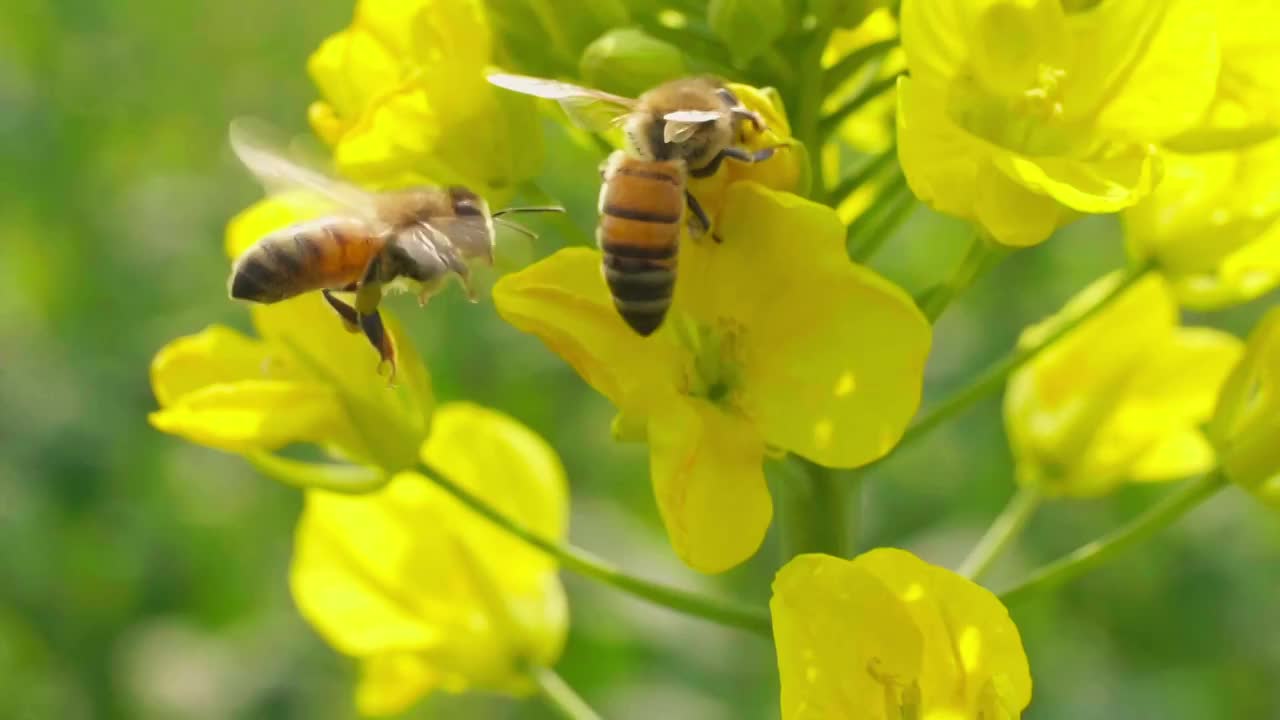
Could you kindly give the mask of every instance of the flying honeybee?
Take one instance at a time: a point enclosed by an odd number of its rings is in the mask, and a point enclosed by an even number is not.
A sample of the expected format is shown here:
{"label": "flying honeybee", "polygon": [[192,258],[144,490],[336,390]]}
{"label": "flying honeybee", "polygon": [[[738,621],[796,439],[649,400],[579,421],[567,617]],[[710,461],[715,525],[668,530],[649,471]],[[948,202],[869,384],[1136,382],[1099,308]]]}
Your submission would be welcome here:
{"label": "flying honeybee", "polygon": [[577,125],[599,133],[621,123],[628,141],[628,150],[613,152],[604,165],[597,241],[603,255],[603,272],[617,310],[631,328],[644,337],[654,332],[663,322],[673,294],[681,222],[686,205],[692,214],[690,227],[696,236],[710,231],[710,220],[686,186],[688,177],[711,177],[726,158],[751,164],[771,158],[776,146],[754,151],[736,145],[742,122],[750,122],[758,133],[766,130],[762,117],[747,108],[715,78],[693,77],[669,82],[632,99],[552,80],[509,74],[492,74],[487,77],[493,85],[533,96],[557,100]]}
{"label": "flying honeybee", "polygon": [[[378,193],[366,191],[291,159],[270,138],[271,130],[252,121],[238,120],[231,124],[230,141],[236,155],[270,192],[300,190],[332,207],[331,215],[290,225],[261,238],[236,259],[228,283],[231,298],[269,304],[318,290],[351,332],[363,332],[395,376],[395,349],[377,308],[385,290],[415,290],[422,304],[455,274],[470,293],[469,261],[493,262],[495,221],[529,235],[528,229],[501,219],[504,213],[562,211],[557,207],[512,208],[491,213],[485,201],[467,188],[423,186]],[[354,292],[354,306],[335,296],[334,291]]]}

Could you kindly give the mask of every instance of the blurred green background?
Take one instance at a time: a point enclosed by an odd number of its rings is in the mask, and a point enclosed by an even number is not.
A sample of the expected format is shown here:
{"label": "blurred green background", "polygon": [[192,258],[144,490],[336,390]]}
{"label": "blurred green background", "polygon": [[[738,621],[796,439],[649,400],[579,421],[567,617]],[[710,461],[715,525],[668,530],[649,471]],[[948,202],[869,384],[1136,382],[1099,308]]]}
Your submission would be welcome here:
{"label": "blurred green background", "polygon": [[[352,718],[351,663],[327,648],[294,612],[285,580],[299,493],[258,477],[242,460],[155,433],[144,418],[155,407],[146,375],[150,358],[166,341],[216,322],[247,329],[247,312],[226,299],[222,225],[260,192],[225,146],[226,123],[237,115],[255,115],[300,133],[313,91],[303,69],[308,52],[351,18],[350,0],[198,3],[151,0],[8,0],[0,5],[0,586],[0,719]],[[1280,523],[1234,490],[1205,505],[1175,528],[1060,592],[1013,609],[1037,680],[1031,720],[1091,718],[1280,718]],[[669,549],[652,501],[643,449],[610,441],[611,407],[538,343],[498,321],[490,303],[469,306],[455,289],[420,311],[408,297],[391,300],[429,362],[440,398],[472,400],[502,409],[544,434],[562,454],[573,485],[572,539],[645,576],[765,603],[779,558],[774,537],[749,564],[718,578],[701,577],[683,568]],[[561,673],[609,720],[776,718],[777,681],[771,645],[764,641],[683,617],[568,575],[573,623]],[[955,566],[1011,492],[1010,463],[995,399],[869,473],[861,544],[903,546],[936,563]],[[1052,311],[1087,282],[1124,262],[1115,220],[1091,218],[1008,260],[951,310],[939,326],[927,381],[928,398],[937,398],[1010,348],[1020,328]],[[1133,514],[1164,489],[1143,486],[1101,501],[1053,503],[1042,511],[1017,549],[990,577],[997,588]],[[912,291],[936,282],[963,250],[964,228],[921,209],[899,230],[874,265]],[[558,170],[545,184],[559,191],[580,234],[543,222],[539,253],[590,237],[596,158],[546,124],[548,151]],[[537,703],[469,695],[430,698],[409,718],[547,718]],[[1231,312],[1193,318],[1243,335],[1275,295]]]}

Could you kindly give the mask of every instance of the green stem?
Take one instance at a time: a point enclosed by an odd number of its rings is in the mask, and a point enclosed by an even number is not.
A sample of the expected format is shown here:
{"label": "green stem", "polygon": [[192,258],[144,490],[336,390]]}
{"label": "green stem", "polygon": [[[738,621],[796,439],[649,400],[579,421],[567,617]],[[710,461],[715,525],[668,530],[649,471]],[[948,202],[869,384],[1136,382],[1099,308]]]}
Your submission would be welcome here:
{"label": "green stem", "polygon": [[878,253],[893,232],[916,206],[916,198],[906,185],[905,179],[899,173],[895,179],[895,184],[888,189],[875,212],[869,211],[850,225],[847,241],[851,248],[851,260],[861,264],[866,264]]}
{"label": "green stem", "polygon": [[546,539],[510,519],[467,490],[451,480],[440,469],[423,462],[419,468],[429,481],[447,492],[474,512],[528,544],[556,558],[565,568],[671,609],[721,624],[747,630],[765,637],[771,636],[771,622],[767,613],[754,608],[705,597],[691,592],[673,588],[628,575],[606,561],[585,550]]}
{"label": "green stem", "polygon": [[1023,487],[1018,490],[960,566],[957,573],[974,581],[979,580],[996,560],[1019,535],[1042,502],[1043,496],[1039,490],[1031,487]]}
{"label": "green stem", "polygon": [[849,78],[860,70],[870,61],[884,55],[899,43],[899,38],[891,38],[859,48],[847,54],[833,65],[825,70],[823,74],[823,86],[824,94],[828,95],[835,91]]}
{"label": "green stem", "polygon": [[809,158],[811,179],[809,198],[824,198],[826,194],[824,185],[825,179],[821,170],[822,145],[825,136],[820,133],[821,108],[824,96],[823,89],[822,56],[830,35],[830,28],[819,28],[803,39],[804,44],[799,64],[797,98],[793,136],[802,143]]}
{"label": "green stem", "polygon": [[819,135],[824,138],[830,136],[845,119],[879,96],[895,87],[900,74],[896,74],[891,76],[879,79],[867,85],[837,109],[822,118],[819,125]]}
{"label": "green stem", "polygon": [[979,234],[974,236],[973,241],[966,255],[951,276],[942,286],[935,288],[927,294],[920,304],[921,309],[931,323],[935,323],[958,296],[971,287],[973,283],[1009,254],[1009,250],[996,244]]}
{"label": "green stem", "polygon": [[1168,494],[1158,503],[1124,526],[1080,548],[1036,571],[1026,580],[1001,594],[1001,600],[1007,605],[1012,605],[1077,577],[1126,549],[1147,539],[1160,530],[1168,526],[1227,486],[1225,475],[1218,469],[1200,478],[1183,484],[1181,488]]}
{"label": "green stem", "polygon": [[600,720],[600,716],[552,669],[540,666],[533,666],[528,669],[529,676],[535,683],[543,700],[564,720]]}
{"label": "green stem", "polygon": [[842,179],[826,193],[824,203],[836,208],[861,187],[878,174],[896,158],[897,152],[896,142],[883,152],[870,158],[858,170]]}
{"label": "green stem", "polygon": [[797,555],[807,553],[823,553],[839,557],[849,557],[854,546],[860,500],[860,481],[855,475],[834,473],[831,469],[803,459],[797,465],[801,471],[787,478],[779,499],[779,512],[781,524],[781,543],[784,563]]}
{"label": "green stem", "polygon": [[975,381],[940,402],[907,429],[894,452],[920,439],[947,420],[965,410],[979,400],[998,391],[1003,386],[1010,375],[1036,357],[1045,349],[1107,307],[1126,290],[1152,270],[1153,266],[1149,263],[1131,267],[1112,290],[1078,315],[1062,323],[1052,332],[1033,345],[1022,346],[982,372]]}

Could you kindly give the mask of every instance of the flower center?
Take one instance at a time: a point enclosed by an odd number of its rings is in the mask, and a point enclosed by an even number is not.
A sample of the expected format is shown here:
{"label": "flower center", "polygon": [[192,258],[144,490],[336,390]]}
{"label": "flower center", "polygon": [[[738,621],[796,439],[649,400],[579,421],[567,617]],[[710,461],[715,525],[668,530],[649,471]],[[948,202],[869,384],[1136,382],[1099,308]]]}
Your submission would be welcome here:
{"label": "flower center", "polygon": [[676,319],[676,333],[681,346],[689,353],[680,381],[680,388],[686,395],[703,398],[721,407],[734,408],[736,395],[742,384],[742,350],[745,331],[740,324],[728,319],[717,319],[713,324],[706,324],[688,316],[680,316]]}
{"label": "flower center", "polygon": [[956,79],[948,95],[947,112],[954,122],[969,132],[994,144],[1029,155],[1083,154],[1088,151],[1088,134],[1065,118],[1063,85],[1068,76],[1066,70],[1041,63],[1036,69],[1034,82],[1016,94],[1005,96],[994,94],[983,87],[974,76],[963,76]]}
{"label": "flower center", "polygon": [[884,688],[884,704],[886,717],[895,720],[919,720],[923,717],[922,710],[922,693],[918,680],[913,679],[910,683],[905,683],[896,675],[883,670],[880,666],[879,658],[874,658],[867,664],[867,671],[875,681]]}

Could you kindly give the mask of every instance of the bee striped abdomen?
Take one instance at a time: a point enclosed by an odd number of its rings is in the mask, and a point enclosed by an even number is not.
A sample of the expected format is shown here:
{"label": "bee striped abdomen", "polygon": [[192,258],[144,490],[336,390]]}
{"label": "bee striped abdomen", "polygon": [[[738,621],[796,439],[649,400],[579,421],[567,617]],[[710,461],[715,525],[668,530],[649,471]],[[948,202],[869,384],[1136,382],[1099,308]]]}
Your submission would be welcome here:
{"label": "bee striped abdomen", "polygon": [[273,303],[310,291],[341,288],[360,280],[369,263],[382,248],[383,240],[372,233],[364,223],[354,220],[328,218],[296,224],[267,236],[245,251],[235,263],[229,285],[231,297],[261,303]]}
{"label": "bee striped abdomen", "polygon": [[674,287],[680,227],[684,204],[684,169],[676,163],[644,161],[616,153],[609,161],[600,198],[600,221],[596,237],[603,254],[603,272],[616,308],[625,321],[639,334],[647,336],[660,326],[670,305]]}

